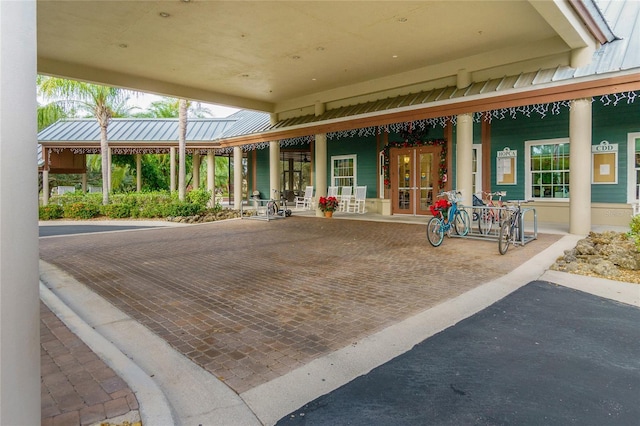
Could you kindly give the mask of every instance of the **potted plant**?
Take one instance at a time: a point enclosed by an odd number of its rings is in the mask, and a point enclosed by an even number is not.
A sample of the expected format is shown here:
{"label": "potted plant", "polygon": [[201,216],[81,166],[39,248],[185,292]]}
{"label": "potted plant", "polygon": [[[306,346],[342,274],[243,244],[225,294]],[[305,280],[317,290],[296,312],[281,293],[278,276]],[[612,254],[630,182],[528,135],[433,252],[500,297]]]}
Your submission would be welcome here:
{"label": "potted plant", "polygon": [[338,208],[339,202],[337,198],[332,196],[327,197],[320,197],[319,200],[318,205],[320,209],[325,215],[325,217],[332,217],[334,211]]}

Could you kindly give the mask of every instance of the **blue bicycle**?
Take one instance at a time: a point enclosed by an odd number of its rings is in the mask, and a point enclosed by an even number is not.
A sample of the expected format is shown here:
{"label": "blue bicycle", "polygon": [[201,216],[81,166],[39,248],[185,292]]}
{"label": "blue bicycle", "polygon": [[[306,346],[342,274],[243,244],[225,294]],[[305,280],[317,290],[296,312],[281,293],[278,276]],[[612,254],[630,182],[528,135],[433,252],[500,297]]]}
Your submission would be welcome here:
{"label": "blue bicycle", "polygon": [[430,208],[433,216],[429,221],[427,227],[427,238],[433,247],[437,247],[442,244],[445,234],[450,235],[452,229],[457,235],[464,236],[468,234],[470,227],[470,221],[469,216],[466,210],[460,210],[457,205],[461,200],[461,193],[457,191],[447,191],[439,194],[440,199]]}

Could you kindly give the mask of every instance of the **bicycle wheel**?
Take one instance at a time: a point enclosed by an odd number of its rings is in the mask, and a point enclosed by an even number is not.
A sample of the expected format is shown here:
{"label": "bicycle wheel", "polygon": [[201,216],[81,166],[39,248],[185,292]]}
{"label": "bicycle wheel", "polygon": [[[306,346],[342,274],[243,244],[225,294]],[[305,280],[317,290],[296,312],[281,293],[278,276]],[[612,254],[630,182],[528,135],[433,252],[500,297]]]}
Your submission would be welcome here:
{"label": "bicycle wheel", "polygon": [[428,240],[432,246],[437,247],[442,244],[444,237],[444,233],[441,219],[437,217],[432,217],[429,221],[427,227],[427,232],[426,230]]}
{"label": "bicycle wheel", "polygon": [[507,251],[512,238],[511,231],[510,221],[505,221],[502,225],[500,229],[499,234],[498,246],[500,254],[504,255]]}
{"label": "bicycle wheel", "polygon": [[487,210],[483,210],[478,220],[478,227],[479,231],[482,235],[486,235],[490,233],[492,226],[493,222],[493,218],[491,212]]}
{"label": "bicycle wheel", "polygon": [[466,210],[458,210],[454,216],[453,225],[454,230],[457,235],[464,236],[468,234],[470,227],[470,221],[468,213]]}

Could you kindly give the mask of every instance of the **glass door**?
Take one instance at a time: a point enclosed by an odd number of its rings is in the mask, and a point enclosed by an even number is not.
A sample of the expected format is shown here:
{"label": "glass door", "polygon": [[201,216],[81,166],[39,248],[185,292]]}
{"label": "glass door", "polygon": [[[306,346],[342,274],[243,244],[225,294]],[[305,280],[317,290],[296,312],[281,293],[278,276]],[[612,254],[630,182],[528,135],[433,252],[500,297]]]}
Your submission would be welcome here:
{"label": "glass door", "polygon": [[401,214],[424,215],[430,213],[429,208],[439,190],[438,181],[438,167],[439,151],[438,147],[425,146],[417,148],[399,148],[391,150],[390,172],[391,186],[392,214]]}
{"label": "glass door", "polygon": [[419,202],[416,207],[416,214],[421,215],[430,214],[429,207],[432,205],[439,190],[438,170],[439,154],[439,148],[435,147],[422,147],[416,148],[417,168],[416,172],[419,174],[416,177],[419,184],[417,189],[419,192]]}

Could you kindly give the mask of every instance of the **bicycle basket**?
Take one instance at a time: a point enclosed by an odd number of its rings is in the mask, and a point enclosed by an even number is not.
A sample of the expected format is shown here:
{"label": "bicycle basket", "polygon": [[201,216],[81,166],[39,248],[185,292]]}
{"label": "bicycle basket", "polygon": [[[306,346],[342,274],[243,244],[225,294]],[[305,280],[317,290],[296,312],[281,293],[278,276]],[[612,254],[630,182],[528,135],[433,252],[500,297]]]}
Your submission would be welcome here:
{"label": "bicycle basket", "polygon": [[459,193],[455,191],[450,191],[448,194],[448,198],[451,203],[457,203],[461,201],[462,201],[462,195]]}

